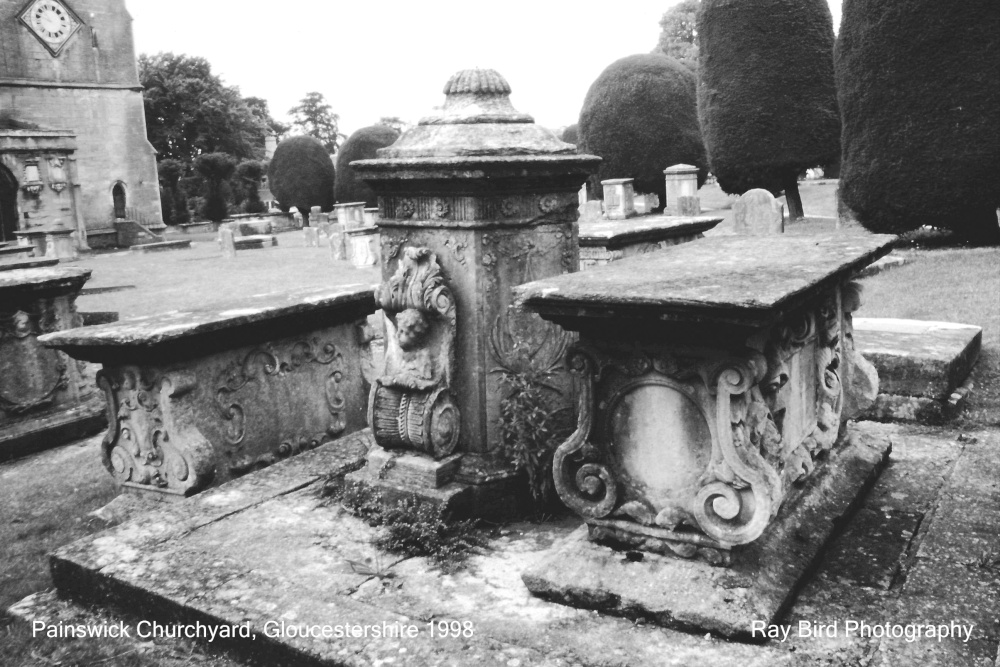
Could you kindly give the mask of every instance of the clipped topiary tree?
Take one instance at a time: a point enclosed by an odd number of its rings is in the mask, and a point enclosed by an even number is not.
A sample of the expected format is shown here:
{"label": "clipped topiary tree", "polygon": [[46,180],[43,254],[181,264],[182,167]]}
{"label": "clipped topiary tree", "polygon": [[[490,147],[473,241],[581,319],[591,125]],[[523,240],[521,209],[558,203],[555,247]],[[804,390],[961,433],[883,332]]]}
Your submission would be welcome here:
{"label": "clipped topiary tree", "polygon": [[575,122],[574,124],[567,126],[563,131],[560,137],[561,140],[567,143],[573,144],[577,144],[579,140],[579,126]]}
{"label": "clipped topiary tree", "polygon": [[377,198],[372,189],[363,181],[358,179],[349,162],[356,160],[375,158],[377,149],[391,145],[398,139],[399,133],[396,129],[387,125],[380,124],[361,128],[353,133],[342,146],[338,155],[336,166],[336,176],[335,198],[340,203],[364,201],[369,208],[377,205]]}
{"label": "clipped topiary tree", "polygon": [[701,126],[712,170],[725,193],[741,194],[752,188],[764,188],[776,194],[784,189],[791,218],[800,218],[803,212],[796,179],[806,169],[834,162],[840,150],[840,127],[833,68],[833,48],[834,38],[831,14],[826,0],[703,0],[698,15],[699,62],[698,104]]}
{"label": "clipped topiary tree", "polygon": [[994,0],[965,0],[944,5],[927,0],[911,0],[905,4],[888,0],[845,0],[836,56],[838,90],[844,125],[840,191],[841,201],[867,230],[900,233],[926,225],[950,229],[974,243],[1000,243],[996,214],[1000,201],[1000,91],[997,70],[1000,59],[1000,5]]}
{"label": "clipped topiary tree", "polygon": [[218,222],[226,218],[228,214],[228,205],[227,201],[228,189],[227,181],[233,175],[236,165],[232,157],[224,153],[210,153],[197,156],[194,165],[195,169],[204,179],[205,200],[202,215],[210,221]]}
{"label": "clipped topiary tree", "polygon": [[190,222],[190,213],[188,209],[187,195],[180,180],[184,172],[184,166],[178,160],[166,159],[159,162],[157,166],[159,179],[163,185],[165,196],[161,196],[165,220],[169,209],[170,224],[185,224]]}
{"label": "clipped topiary tree", "polygon": [[335,176],[333,161],[321,142],[312,136],[301,135],[288,138],[279,143],[271,159],[267,172],[271,192],[278,202],[282,211],[286,212],[294,205],[303,217],[303,224],[309,226],[309,214],[311,206],[320,206],[323,211],[333,210]]}
{"label": "clipped topiary tree", "polygon": [[578,125],[579,151],[603,157],[597,176],[592,178],[591,191],[603,198],[600,180],[632,177],[637,192],[658,193],[661,203],[666,203],[664,168],[682,163],[699,166],[699,187],[707,175],[707,159],[699,130],[696,108],[695,74],[673,59],[661,54],[638,54],[617,60],[605,69],[591,86],[585,98]]}
{"label": "clipped topiary tree", "polygon": [[254,160],[245,160],[237,165],[233,181],[240,194],[241,208],[244,213],[262,213],[267,209],[260,199],[259,194],[260,183],[265,171],[261,162]]}

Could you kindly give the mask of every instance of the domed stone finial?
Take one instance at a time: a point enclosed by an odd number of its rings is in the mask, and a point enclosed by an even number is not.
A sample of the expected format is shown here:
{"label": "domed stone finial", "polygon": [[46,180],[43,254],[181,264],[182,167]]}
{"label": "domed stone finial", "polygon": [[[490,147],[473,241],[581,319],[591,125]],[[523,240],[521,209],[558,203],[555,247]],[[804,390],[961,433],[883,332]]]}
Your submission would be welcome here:
{"label": "domed stone finial", "polygon": [[464,94],[476,94],[507,95],[511,94],[511,88],[503,76],[493,69],[477,69],[460,70],[450,78],[446,84],[443,91],[445,95]]}

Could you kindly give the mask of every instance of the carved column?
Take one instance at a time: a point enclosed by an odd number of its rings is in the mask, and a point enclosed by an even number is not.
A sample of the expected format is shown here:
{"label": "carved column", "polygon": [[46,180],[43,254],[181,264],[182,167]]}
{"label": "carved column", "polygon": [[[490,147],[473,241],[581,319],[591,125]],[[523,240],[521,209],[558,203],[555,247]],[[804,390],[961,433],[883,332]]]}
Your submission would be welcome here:
{"label": "carved column", "polygon": [[524,282],[578,270],[577,193],[600,159],[579,153],[510,105],[508,83],[493,70],[469,70],[454,75],[445,87],[446,103],[438,114],[424,119],[391,146],[379,150],[377,159],[357,161],[351,164],[379,196],[382,278],[390,282],[412,252],[431,253],[455,302],[455,361],[450,386],[462,422],[456,452],[464,454],[457,480],[477,486],[509,478],[511,466],[496,455],[500,439],[500,405],[505,393],[504,377],[509,374],[533,371],[551,374],[550,407],[572,423],[571,381],[560,363],[570,336],[534,315],[511,309],[511,288]]}

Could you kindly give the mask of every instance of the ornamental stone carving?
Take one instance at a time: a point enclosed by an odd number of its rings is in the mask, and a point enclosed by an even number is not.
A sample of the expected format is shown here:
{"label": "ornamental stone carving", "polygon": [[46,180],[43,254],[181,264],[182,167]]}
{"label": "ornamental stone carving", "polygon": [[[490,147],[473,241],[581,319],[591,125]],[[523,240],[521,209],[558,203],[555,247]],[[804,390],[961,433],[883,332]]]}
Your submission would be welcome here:
{"label": "ornamental stone carving", "polygon": [[456,326],[455,300],[434,254],[427,248],[405,247],[402,254],[396,273],[376,290],[376,302],[384,311],[387,326],[385,374],[374,382],[369,398],[369,420],[376,443],[387,449],[412,449],[440,459],[451,454],[459,442],[461,416],[450,390],[453,367]]}

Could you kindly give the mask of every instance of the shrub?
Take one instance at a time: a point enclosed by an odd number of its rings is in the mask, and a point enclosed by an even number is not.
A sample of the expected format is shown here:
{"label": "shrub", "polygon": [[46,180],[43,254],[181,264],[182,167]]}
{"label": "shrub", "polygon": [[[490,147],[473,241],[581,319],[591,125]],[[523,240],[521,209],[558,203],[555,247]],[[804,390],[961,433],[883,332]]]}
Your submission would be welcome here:
{"label": "shrub", "polygon": [[178,160],[166,159],[158,163],[158,176],[164,187],[164,196],[161,196],[165,221],[170,220],[167,224],[184,224],[190,222],[190,215],[186,193],[184,188],[180,181],[184,171],[184,166]]}
{"label": "shrub", "polygon": [[336,200],[341,203],[364,201],[368,207],[377,206],[377,198],[372,189],[355,175],[354,169],[350,167],[350,161],[375,158],[377,149],[391,145],[398,139],[399,133],[393,128],[386,125],[374,125],[359,129],[348,138],[341,148],[337,158],[336,171],[337,175],[335,193]]}
{"label": "shrub", "polygon": [[577,144],[579,140],[579,125],[575,123],[565,128],[559,138],[566,143]]}
{"label": "shrub", "polygon": [[968,0],[944,5],[926,0],[901,3],[885,0],[845,0],[836,53],[838,92],[844,123],[840,191],[843,202],[869,231],[899,233],[926,225],[950,229],[975,242],[1000,243],[995,212],[1000,203],[1000,134],[997,129],[1000,89],[997,80],[997,64],[1000,57],[1000,5],[994,0]]}
{"label": "shrub", "polygon": [[707,173],[707,160],[698,125],[696,106],[695,75],[676,61],[661,54],[640,54],[623,58],[609,65],[591,86],[586,96],[579,120],[579,150],[603,158],[597,175],[592,182],[592,190],[602,196],[600,180],[634,177],[635,191],[658,194],[661,202],[666,203],[664,169],[679,162],[699,166],[699,186],[703,183]]}
{"label": "shrub", "polygon": [[259,194],[260,182],[265,172],[261,162],[254,160],[246,160],[237,165],[234,177],[234,189],[239,192],[238,202],[243,213],[259,213],[264,212],[266,208],[260,199]]}
{"label": "shrub", "polygon": [[232,157],[223,153],[210,153],[199,156],[195,161],[195,170],[204,178],[205,188],[205,201],[202,213],[209,221],[218,222],[226,218],[228,211],[227,197],[228,191],[227,181],[233,175],[236,165]]}
{"label": "shrub", "polygon": [[784,189],[792,218],[802,216],[796,178],[808,168],[833,162],[839,154],[840,125],[833,71],[833,31],[831,13],[825,0],[703,0],[698,15],[699,62],[698,105],[701,125],[711,167],[723,191],[737,195],[757,187],[777,193]]}
{"label": "shrub", "polygon": [[320,141],[311,136],[301,135],[288,138],[279,143],[271,159],[267,172],[271,191],[282,211],[286,212],[294,205],[303,216],[304,225],[309,225],[309,214],[311,206],[320,206],[323,211],[331,211],[333,206],[335,177],[333,162]]}

